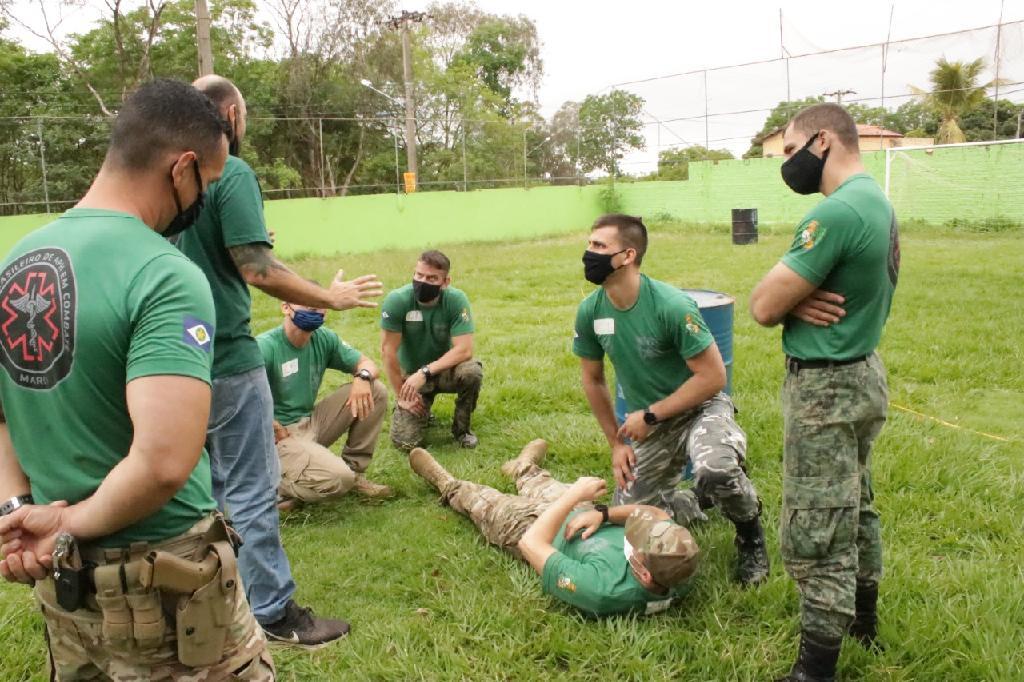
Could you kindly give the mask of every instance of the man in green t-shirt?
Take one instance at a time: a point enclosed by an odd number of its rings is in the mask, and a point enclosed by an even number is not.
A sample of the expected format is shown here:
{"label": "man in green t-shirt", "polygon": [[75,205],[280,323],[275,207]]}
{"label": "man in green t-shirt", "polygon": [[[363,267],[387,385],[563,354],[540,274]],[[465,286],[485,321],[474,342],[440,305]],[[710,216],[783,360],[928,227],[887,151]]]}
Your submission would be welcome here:
{"label": "man in green t-shirt", "polygon": [[216,309],[217,327],[213,365],[213,396],[206,443],[211,463],[214,497],[245,540],[237,558],[256,618],[273,640],[302,648],[315,648],[346,635],[349,623],[335,619],[316,618],[292,599],[296,588],[280,536],[277,494],[281,468],[274,444],[273,405],[262,356],[250,330],[251,301],[249,285],[273,297],[305,305],[339,310],[376,306],[366,298],[380,295],[383,289],[375,276],[369,275],[346,282],[340,269],[327,290],[301,277],[275,258],[264,220],[262,194],[254,171],[238,156],[246,128],[246,105],[239,90],[229,81],[213,74],[196,80],[195,86],[214,100],[230,133],[230,154],[221,179],[210,187],[208,200],[194,227],[177,241],[177,247],[200,267],[210,283]]}
{"label": "man in green t-shirt", "polygon": [[547,443],[539,439],[528,444],[517,457],[502,465],[502,473],[515,480],[518,495],[506,495],[492,488],[452,477],[427,451],[417,447],[409,455],[410,466],[441,493],[443,502],[472,520],[488,542],[529,563],[541,578],[543,592],[593,617],[624,613],[653,614],[664,610],[689,590],[688,581],[697,568],[699,549],[687,529],[673,521],[664,510],[644,505],[624,505],[612,507],[590,504],[605,493],[605,480],[593,477],[582,477],[570,486],[557,481],[539,465],[547,451]]}
{"label": "man in green t-shirt", "polygon": [[[583,258],[586,280],[601,285],[578,306],[572,350],[581,360],[583,390],[610,447],[613,473],[617,482],[615,504],[651,504],[664,510],[686,525],[697,513],[694,494],[711,500],[736,527],[737,578],[744,587],[765,581],[769,570],[758,496],[744,469],[746,436],[735,420],[735,407],[725,392],[726,372],[723,360],[695,302],[678,288],[642,275],[639,269],[648,247],[647,229],[638,217],[612,213],[596,219]],[[604,373],[604,356],[609,356],[625,398],[628,412],[622,426],[617,426]],[[691,463],[695,481],[694,490],[678,489],[686,463]]]}
{"label": "man in green t-shirt", "polygon": [[[52,679],[225,679],[241,669],[244,679],[271,680],[275,674],[262,636],[239,585],[228,529],[215,510],[208,459],[203,444],[210,405],[210,375],[215,315],[209,286],[199,269],[163,238],[191,226],[208,185],[222,174],[228,149],[218,112],[207,98],[185,83],[157,79],[142,86],[121,104],[103,165],[85,196],[60,218],[23,238],[0,264],[0,366],[0,540],[4,557],[0,572],[9,581],[31,582],[45,623]],[[187,589],[157,570],[142,578],[149,552],[164,566],[177,564],[198,579]],[[216,595],[216,602],[194,609],[193,589]],[[178,629],[184,617],[204,636],[200,643]]]}
{"label": "man in green t-shirt", "polygon": [[869,648],[876,648],[878,586],[882,573],[882,546],[871,476],[871,449],[886,419],[888,390],[885,369],[876,351],[891,306],[900,264],[898,226],[892,206],[862,165],[856,123],[842,107],[830,103],[808,107],[794,117],[783,134],[787,160],[781,170],[788,187],[801,194],[820,192],[826,197],[802,219],[790,249],[754,289],[749,303],[753,317],[764,326],[783,325],[782,344],[788,362],[782,397],[784,424],[783,505],[779,538],[784,561],[801,594],[801,643],[797,661],[786,680],[833,680],[842,638],[847,632]]}
{"label": "man in green t-shirt", "polygon": [[[278,508],[287,508],[295,500],[314,502],[341,496],[352,489],[368,497],[385,497],[392,494],[391,488],[369,481],[365,475],[381,432],[387,401],[387,391],[378,379],[379,371],[374,362],[344,341],[333,330],[323,327],[326,311],[284,302],[281,307],[285,317],[281,325],[257,337],[274,401],[274,420],[275,438],[282,474],[279,492],[284,501]],[[353,381],[343,385],[318,403],[316,399],[326,369],[334,369],[353,375]],[[346,442],[339,459],[328,448],[344,435]]]}
{"label": "man in green t-shirt", "polygon": [[396,447],[407,451],[421,444],[435,396],[440,393],[456,393],[456,400],[451,431],[456,441],[464,448],[475,448],[479,440],[471,430],[471,418],[476,406],[483,378],[482,364],[473,357],[473,321],[468,299],[462,291],[450,285],[450,260],[441,251],[431,250],[421,254],[415,267],[412,283],[390,292],[383,302],[381,315],[382,351],[385,372],[397,398],[391,426],[391,438]]}

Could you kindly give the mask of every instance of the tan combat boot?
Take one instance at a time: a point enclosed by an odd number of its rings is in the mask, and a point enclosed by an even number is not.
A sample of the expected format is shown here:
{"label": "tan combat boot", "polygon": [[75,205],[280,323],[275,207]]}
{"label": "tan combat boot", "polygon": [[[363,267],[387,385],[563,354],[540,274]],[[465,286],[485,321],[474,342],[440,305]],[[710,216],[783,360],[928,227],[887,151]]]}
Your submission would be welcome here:
{"label": "tan combat boot", "polygon": [[363,496],[369,498],[378,499],[392,497],[394,492],[389,486],[372,482],[361,473],[357,475],[353,490]]}
{"label": "tan combat boot", "polygon": [[409,455],[409,463],[414,472],[427,481],[443,494],[458,481],[446,470],[423,448],[414,448]]}
{"label": "tan combat boot", "polygon": [[514,479],[518,478],[530,465],[539,465],[543,460],[547,452],[548,445],[544,439],[535,439],[526,445],[516,458],[506,461],[501,467],[501,473],[507,477]]}

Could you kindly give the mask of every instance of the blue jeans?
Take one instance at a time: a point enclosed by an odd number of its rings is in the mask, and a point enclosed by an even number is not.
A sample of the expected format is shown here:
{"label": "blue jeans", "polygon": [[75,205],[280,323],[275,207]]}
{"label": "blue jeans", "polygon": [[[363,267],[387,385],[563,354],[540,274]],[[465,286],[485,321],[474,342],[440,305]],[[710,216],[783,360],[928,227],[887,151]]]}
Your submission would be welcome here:
{"label": "blue jeans", "polygon": [[213,380],[212,401],[206,444],[210,457],[214,496],[219,506],[245,541],[237,560],[251,609],[260,624],[272,623],[283,617],[285,605],[296,591],[288,560],[281,543],[278,511],[276,506],[280,469],[273,436],[273,401],[265,370],[261,367],[246,372]]}

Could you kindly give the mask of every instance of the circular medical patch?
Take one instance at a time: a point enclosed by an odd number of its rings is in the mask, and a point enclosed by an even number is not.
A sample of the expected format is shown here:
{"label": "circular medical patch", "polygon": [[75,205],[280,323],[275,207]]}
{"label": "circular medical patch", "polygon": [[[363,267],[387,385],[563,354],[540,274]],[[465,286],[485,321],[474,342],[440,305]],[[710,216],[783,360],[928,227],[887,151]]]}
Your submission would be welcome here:
{"label": "circular medical patch", "polygon": [[67,253],[61,249],[49,247],[34,250],[15,259],[0,274],[0,361],[14,383],[27,388],[43,390],[54,388],[70,373],[73,364],[77,299],[74,273]]}

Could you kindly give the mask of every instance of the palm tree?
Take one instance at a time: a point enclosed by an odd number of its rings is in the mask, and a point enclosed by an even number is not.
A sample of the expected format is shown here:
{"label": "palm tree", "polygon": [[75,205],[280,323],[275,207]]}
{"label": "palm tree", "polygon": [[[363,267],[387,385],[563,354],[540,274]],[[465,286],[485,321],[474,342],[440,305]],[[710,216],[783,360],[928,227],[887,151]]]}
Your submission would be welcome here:
{"label": "palm tree", "polygon": [[964,114],[984,102],[986,89],[994,85],[994,80],[982,85],[977,84],[978,78],[986,66],[983,57],[970,62],[951,62],[942,57],[937,61],[936,66],[929,74],[932,88],[930,92],[911,86],[915,93],[939,115],[941,122],[935,141],[940,144],[964,142],[965,137],[958,124],[958,119]]}

